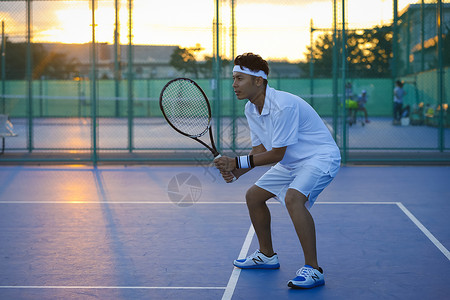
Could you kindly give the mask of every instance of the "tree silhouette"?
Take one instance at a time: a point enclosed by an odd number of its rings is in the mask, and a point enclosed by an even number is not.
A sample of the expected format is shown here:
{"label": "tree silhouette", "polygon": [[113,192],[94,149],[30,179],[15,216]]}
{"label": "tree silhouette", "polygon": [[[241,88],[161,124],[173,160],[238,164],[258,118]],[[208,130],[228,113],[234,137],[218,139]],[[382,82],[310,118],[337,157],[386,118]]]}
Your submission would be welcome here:
{"label": "tree silhouette", "polygon": [[[32,75],[33,79],[41,78],[43,75],[48,79],[66,79],[76,73],[78,61],[74,59],[69,59],[65,53],[49,52],[40,44],[31,44],[32,70]],[[11,80],[22,80],[26,79],[27,67],[27,43],[13,43],[6,40],[5,43],[5,53],[6,57],[5,62],[6,79]],[[2,62],[0,60],[0,68]]]}
{"label": "tree silhouette", "polygon": [[[171,56],[170,63],[174,68],[188,76],[194,76],[195,79],[200,77],[207,78],[211,78],[213,74],[213,58],[210,56],[205,56],[202,61],[197,61],[197,52],[205,50],[198,45],[196,47],[190,48],[181,48],[177,47],[173,52]],[[222,75],[226,74],[225,68],[230,64],[230,61],[226,59],[221,59]]]}
{"label": "tree silhouette", "polygon": [[174,49],[172,55],[171,53],[170,63],[175,69],[182,72],[187,75],[191,75],[198,79],[199,73],[199,66],[195,56],[195,52],[201,51],[203,49],[201,47],[187,48],[182,48],[178,47]]}
{"label": "tree silhouette", "polygon": [[[346,52],[348,72],[347,76],[352,77],[386,77],[390,76],[390,61],[392,57],[392,31],[390,27],[375,27],[368,30],[352,31],[348,31],[346,37],[347,44]],[[324,33],[317,38],[313,46],[314,72],[314,77],[331,77],[333,61],[333,38],[332,34]],[[337,45],[340,51],[338,60],[341,60],[341,36],[338,36],[338,40]],[[300,66],[305,73],[309,73],[309,64],[301,64]],[[308,60],[310,60],[311,46],[308,46],[306,55]],[[342,60],[338,63],[342,66]]]}

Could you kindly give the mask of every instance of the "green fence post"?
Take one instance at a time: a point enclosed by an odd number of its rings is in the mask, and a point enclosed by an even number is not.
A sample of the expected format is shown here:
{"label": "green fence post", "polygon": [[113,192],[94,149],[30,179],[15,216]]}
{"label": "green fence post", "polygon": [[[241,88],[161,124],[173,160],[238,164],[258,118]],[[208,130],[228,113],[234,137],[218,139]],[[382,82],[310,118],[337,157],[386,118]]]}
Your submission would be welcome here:
{"label": "green fence post", "polygon": [[27,46],[26,53],[27,57],[26,62],[26,73],[27,83],[28,115],[28,152],[32,153],[33,145],[33,103],[32,82],[33,78],[32,77],[32,68],[33,60],[32,62],[31,28],[31,0],[27,0],[26,11],[27,9]]}
{"label": "green fence post", "polygon": [[96,67],[96,48],[95,29],[96,23],[95,25],[95,20],[96,0],[91,0],[92,6],[92,43],[91,56],[92,54],[91,63],[92,72],[91,75],[91,100],[92,132],[92,161],[94,166],[96,166],[98,158],[97,155],[97,88],[96,83],[97,85],[96,72],[97,72]]}
{"label": "green fence post", "polygon": [[129,152],[131,153],[133,149],[133,55],[132,32],[132,4],[133,4],[132,0],[128,0],[129,8],[129,20],[128,37],[129,41],[128,50],[128,143],[129,141],[128,148]]}
{"label": "green fence post", "polygon": [[411,74],[411,65],[409,55],[410,57],[411,49],[411,45],[410,47],[411,41],[411,29],[410,31],[411,23],[411,12],[408,12],[406,15],[406,46],[405,57],[404,57],[406,64],[406,74]]}
{"label": "green fence post", "polygon": [[313,108],[314,106],[314,58],[313,53],[314,55],[313,46],[313,33],[314,29],[313,26],[313,21],[311,18],[310,23],[310,54],[309,67],[310,87],[310,104]]}
{"label": "green fence post", "polygon": [[216,129],[215,140],[217,148],[220,152],[221,148],[220,123],[221,114],[221,110],[220,106],[221,102],[221,67],[220,44],[220,1],[216,0],[216,7],[215,16],[216,20],[215,25],[216,36],[215,63],[215,70],[214,75],[216,84],[215,85],[215,104],[214,106],[216,111],[215,115],[217,116],[216,121]]}
{"label": "green fence post", "polygon": [[118,98],[120,97],[120,51],[119,28],[119,5],[118,0],[115,0],[115,18],[114,41],[114,71],[115,93],[115,116],[120,118],[120,102]]}
{"label": "green fence post", "polygon": [[425,69],[425,25],[425,5],[424,0],[422,0],[421,3],[421,54],[420,52],[421,58],[421,66],[420,70],[422,73]]}
{"label": "green fence post", "polygon": [[1,73],[2,81],[1,85],[2,87],[2,113],[6,114],[6,100],[5,96],[6,92],[6,65],[5,67],[6,59],[6,48],[5,23],[6,22],[2,21],[2,34],[1,55]]}
{"label": "green fence post", "polygon": [[342,0],[342,105],[343,111],[342,116],[343,114],[342,127],[342,139],[343,139],[342,143],[343,147],[342,152],[342,163],[346,164],[347,160],[347,123],[346,108],[347,110],[346,103],[346,95],[345,91],[346,83],[346,68],[347,64],[346,41],[346,32],[345,25],[346,27],[345,16],[345,0]]}
{"label": "green fence post", "polygon": [[442,34],[443,34],[442,29],[443,14],[442,9],[442,0],[438,0],[437,7],[437,29],[438,41],[437,45],[438,53],[438,78],[437,82],[438,94],[438,101],[440,109],[439,112],[439,151],[443,153],[445,144],[444,137],[444,124],[443,120],[444,116],[443,112],[444,110],[443,106],[444,102],[444,76],[443,59],[443,55],[442,51],[443,47]]}
{"label": "green fence post", "polygon": [[[397,78],[398,74],[397,70],[398,62],[399,51],[398,50],[398,0],[394,0],[393,3],[393,26],[392,31],[393,29],[392,50],[393,54],[391,66],[391,72],[392,80],[391,91],[393,91],[395,86],[395,82]],[[393,108],[393,103],[392,105],[392,110]]]}
{"label": "green fence post", "polygon": [[339,106],[338,105],[339,101],[338,92],[338,59],[337,26],[337,0],[332,0],[334,1],[333,6],[333,62],[332,66],[333,82],[332,81],[333,87],[333,137],[337,143],[338,121],[338,110]]}
{"label": "green fence post", "polygon": [[[236,145],[237,133],[236,122],[237,114],[236,116],[237,110],[237,99],[235,94],[231,87],[227,87],[229,88],[233,91],[231,95],[232,107],[231,117],[232,119],[232,151],[235,152],[236,150]],[[235,0],[231,0],[231,10],[232,28],[231,41],[232,65],[234,65],[234,59],[236,55],[235,44],[235,5],[236,4]]]}

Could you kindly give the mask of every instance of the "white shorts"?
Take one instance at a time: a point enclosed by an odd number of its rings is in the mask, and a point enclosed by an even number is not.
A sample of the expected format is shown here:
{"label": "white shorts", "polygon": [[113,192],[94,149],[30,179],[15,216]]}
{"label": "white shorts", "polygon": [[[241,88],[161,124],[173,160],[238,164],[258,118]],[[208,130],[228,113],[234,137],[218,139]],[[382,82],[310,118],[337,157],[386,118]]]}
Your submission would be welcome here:
{"label": "white shorts", "polygon": [[[333,179],[329,172],[325,172],[319,168],[313,165],[307,164],[291,170],[288,169],[279,164],[276,164],[259,179],[255,184],[259,187],[275,195],[275,199],[285,205],[285,198],[287,190],[291,188],[297,190],[308,198],[306,205],[308,209],[312,207],[318,196]],[[332,174],[336,174],[339,167],[339,162],[334,167]]]}

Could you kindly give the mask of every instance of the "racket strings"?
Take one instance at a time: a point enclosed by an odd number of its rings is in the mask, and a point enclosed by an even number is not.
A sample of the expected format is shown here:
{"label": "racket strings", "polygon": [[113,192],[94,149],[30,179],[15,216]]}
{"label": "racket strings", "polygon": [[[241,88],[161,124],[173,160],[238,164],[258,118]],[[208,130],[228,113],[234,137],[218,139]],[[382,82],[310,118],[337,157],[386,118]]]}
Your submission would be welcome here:
{"label": "racket strings", "polygon": [[208,129],[210,125],[210,112],[207,100],[200,89],[190,81],[184,80],[179,80],[173,82],[166,87],[163,93],[161,104],[167,119],[175,127],[179,130],[191,136],[196,137],[202,136]]}

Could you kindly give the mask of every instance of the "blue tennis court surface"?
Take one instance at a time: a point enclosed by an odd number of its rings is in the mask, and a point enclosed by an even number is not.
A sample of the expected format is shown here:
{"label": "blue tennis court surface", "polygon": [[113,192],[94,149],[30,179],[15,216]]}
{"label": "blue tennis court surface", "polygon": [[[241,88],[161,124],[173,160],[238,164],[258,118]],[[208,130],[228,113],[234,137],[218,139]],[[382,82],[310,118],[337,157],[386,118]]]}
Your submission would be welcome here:
{"label": "blue tennis court surface", "polygon": [[203,166],[105,166],[101,167],[79,166],[5,166],[0,168],[0,299],[377,299],[446,299],[450,293],[450,220],[450,167],[343,167],[337,177],[321,195],[311,211],[316,223],[319,261],[325,272],[326,285],[310,290],[290,290],[286,284],[302,263],[303,255],[286,209],[274,201],[270,201],[274,245],[280,259],[281,268],[277,270],[240,270],[232,267],[232,261],[257,249],[257,241],[250,223],[244,199],[245,191],[267,168],[257,168],[231,185],[223,183],[215,169]]}

